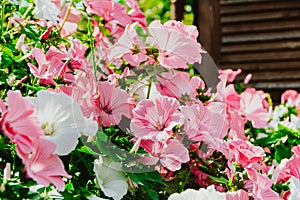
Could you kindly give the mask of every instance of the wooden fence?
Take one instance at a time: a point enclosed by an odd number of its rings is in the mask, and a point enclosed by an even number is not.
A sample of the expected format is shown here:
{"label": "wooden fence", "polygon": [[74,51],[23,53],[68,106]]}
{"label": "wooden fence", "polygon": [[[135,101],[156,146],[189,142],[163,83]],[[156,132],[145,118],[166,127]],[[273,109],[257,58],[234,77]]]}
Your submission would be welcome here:
{"label": "wooden fence", "polygon": [[295,89],[299,91],[300,87],[300,0],[202,0],[194,1],[195,23],[199,29],[200,35],[199,40],[218,64],[220,68],[240,68],[244,71],[242,77],[249,73],[253,73],[253,78],[251,85],[258,89],[262,89],[271,93],[274,97],[277,103],[280,97],[280,93],[286,89]]}

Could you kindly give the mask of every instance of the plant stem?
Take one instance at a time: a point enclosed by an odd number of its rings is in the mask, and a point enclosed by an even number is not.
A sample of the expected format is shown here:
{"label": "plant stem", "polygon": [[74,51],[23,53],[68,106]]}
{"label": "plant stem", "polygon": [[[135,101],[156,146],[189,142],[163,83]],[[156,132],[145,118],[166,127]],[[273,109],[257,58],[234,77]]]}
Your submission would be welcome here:
{"label": "plant stem", "polygon": [[21,19],[25,19],[28,14],[33,7],[33,4],[31,4],[27,9],[23,15],[22,15]]}
{"label": "plant stem", "polygon": [[[97,81],[98,83],[97,74],[97,65],[95,55],[95,50],[94,39],[92,34],[92,30],[90,18],[88,18],[88,32],[90,43],[91,50],[92,56],[93,67],[95,83],[95,87],[96,91],[95,92],[96,96],[98,96],[98,90]],[[100,101],[98,101],[98,106],[97,104],[99,115],[99,129],[102,133],[102,121],[100,113]],[[100,72],[101,73],[102,73],[101,69]]]}
{"label": "plant stem", "polygon": [[151,89],[152,83],[150,79],[149,81],[148,89],[147,93],[147,97],[145,98],[149,99],[150,97]]}
{"label": "plant stem", "polygon": [[64,25],[67,20],[71,10],[72,5],[74,1],[75,0],[71,0],[70,2],[67,10],[62,23],[59,29],[59,31],[61,31]]}
{"label": "plant stem", "polygon": [[3,34],[4,20],[5,16],[5,12],[6,0],[3,0],[1,4],[1,19],[0,23],[1,21],[0,28],[0,36],[1,38]]}

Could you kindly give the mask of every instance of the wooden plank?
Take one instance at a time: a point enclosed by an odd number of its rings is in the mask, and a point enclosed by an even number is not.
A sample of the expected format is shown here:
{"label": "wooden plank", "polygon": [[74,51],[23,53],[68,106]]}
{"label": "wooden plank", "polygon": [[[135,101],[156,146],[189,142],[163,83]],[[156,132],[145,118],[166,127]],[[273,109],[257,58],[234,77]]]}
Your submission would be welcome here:
{"label": "wooden plank", "polygon": [[257,71],[252,73],[252,79],[254,82],[267,81],[290,81],[299,80],[300,82],[300,69],[294,70],[286,69],[288,70],[272,71]]}
{"label": "wooden plank", "polygon": [[295,50],[300,49],[300,40],[292,40],[288,41],[273,41],[269,42],[253,43],[246,44],[240,43],[228,45],[223,45],[221,48],[221,52],[222,54],[231,53],[239,53],[252,52],[271,51]]}
{"label": "wooden plank", "polygon": [[291,1],[270,1],[259,3],[261,2],[249,2],[246,7],[244,4],[240,5],[239,4],[232,6],[234,5],[222,5],[221,8],[221,14],[222,16],[230,14],[242,14],[248,12],[264,12],[272,10],[292,9],[300,8],[300,1],[298,0],[293,1],[289,0]]}
{"label": "wooden plank", "polygon": [[183,9],[186,3],[186,0],[171,0],[171,10],[170,8],[171,14],[171,19],[179,21],[183,20],[184,16],[184,9]]}
{"label": "wooden plank", "polygon": [[291,61],[292,60],[282,61],[278,61],[278,62],[271,60],[267,62],[263,63],[260,62],[256,63],[248,63],[240,64],[242,63],[236,64],[223,64],[219,65],[219,68],[224,69],[231,68],[236,70],[237,69],[241,69],[246,73],[251,73],[255,71],[262,70],[281,70],[279,71],[290,69],[300,69],[300,58],[299,60]]}
{"label": "wooden plank", "polygon": [[292,30],[300,27],[300,17],[296,19],[291,19],[285,20],[287,19],[281,20],[276,20],[260,22],[249,22],[246,24],[232,24],[222,25],[222,35],[236,34],[254,32],[259,32],[264,31],[264,32],[268,31],[268,32],[272,31],[285,30]]}
{"label": "wooden plank", "polygon": [[299,62],[300,54],[300,50],[295,50],[297,51],[292,51],[272,52],[262,52],[258,53],[254,52],[255,53],[235,54],[222,54],[221,60],[220,62],[224,64],[228,64],[230,63],[235,64],[244,63],[261,62],[273,60],[273,61],[292,60],[298,60]]}
{"label": "wooden plank", "polygon": [[230,43],[247,42],[264,41],[279,40],[296,39],[300,39],[300,30],[291,30],[293,31],[288,30],[284,30],[282,31],[267,33],[248,33],[236,35],[227,35],[222,37],[222,42],[223,44]]}
{"label": "wooden plank", "polygon": [[197,13],[198,18],[196,20],[198,24],[197,23],[198,30],[201,30],[201,34],[199,36],[199,40],[206,51],[210,54],[213,59],[217,61],[219,60],[221,41],[221,36],[220,15],[220,0],[204,0],[200,2],[199,3],[197,10],[198,8],[198,15]]}
{"label": "wooden plank", "polygon": [[297,88],[298,90],[300,87],[300,81],[292,81],[294,82],[286,81],[281,81],[277,82],[266,82],[252,83],[248,85],[257,89],[289,89]]}
{"label": "wooden plank", "polygon": [[270,12],[255,13],[246,13],[235,15],[230,15],[221,17],[221,23],[222,25],[227,24],[232,24],[257,21],[263,23],[262,21],[278,20],[285,19],[299,19],[300,15],[300,9],[298,8],[295,9],[282,10],[268,11]]}
{"label": "wooden plank", "polygon": [[222,6],[227,5],[237,5],[246,4],[253,3],[257,2],[262,3],[276,1],[274,0],[221,0],[220,3]]}

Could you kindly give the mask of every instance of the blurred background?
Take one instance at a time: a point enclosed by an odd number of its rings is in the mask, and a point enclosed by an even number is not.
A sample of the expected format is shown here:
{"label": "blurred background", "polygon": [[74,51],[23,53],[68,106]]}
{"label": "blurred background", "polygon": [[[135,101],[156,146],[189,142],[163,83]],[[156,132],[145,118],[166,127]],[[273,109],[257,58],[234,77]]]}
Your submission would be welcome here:
{"label": "blurred background", "polygon": [[287,89],[294,89],[300,92],[300,0],[169,0],[165,1],[161,0],[139,0],[140,5],[147,18],[148,22],[159,18],[163,22],[172,19],[179,20],[186,24],[194,24],[198,29],[200,34],[198,40],[213,58],[220,70],[221,68],[243,69],[243,73],[238,77],[241,81],[248,73],[252,73],[253,76],[249,86],[271,93],[274,103],[279,103],[281,93]]}

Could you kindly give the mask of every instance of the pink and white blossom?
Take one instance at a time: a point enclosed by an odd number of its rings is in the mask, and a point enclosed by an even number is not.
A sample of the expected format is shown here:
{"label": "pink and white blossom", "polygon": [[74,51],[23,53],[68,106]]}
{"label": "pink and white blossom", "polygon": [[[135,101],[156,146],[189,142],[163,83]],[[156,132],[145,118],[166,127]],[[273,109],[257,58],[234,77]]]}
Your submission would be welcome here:
{"label": "pink and white blossom", "polygon": [[99,95],[96,100],[96,109],[99,109],[98,113],[98,122],[107,127],[113,125],[118,125],[121,120],[122,116],[123,115],[129,118],[132,118],[132,110],[135,106],[134,103],[134,99],[127,94],[124,90],[118,88],[113,84],[110,83],[106,81],[99,81],[98,84],[98,95]]}
{"label": "pink and white blossom", "polygon": [[183,33],[182,29],[177,28],[181,22],[172,21],[171,23],[167,23],[162,25],[160,21],[156,20],[149,25],[149,31],[152,36],[147,38],[147,42],[158,47],[159,51],[158,62],[163,66],[167,68],[171,68],[175,69],[182,68],[187,69],[187,63],[193,64],[195,62],[201,63],[201,53],[205,53],[205,51],[201,49],[201,45],[194,40],[190,36],[188,31]]}
{"label": "pink and white blossom", "polygon": [[156,141],[163,141],[169,139],[172,135],[172,130],[174,126],[181,124],[182,120],[182,116],[178,109],[179,105],[178,101],[174,98],[167,97],[165,96],[156,98],[155,102],[147,99],[141,101],[137,107],[133,111],[133,117],[130,126],[131,130],[136,137],[144,139],[150,139]]}

